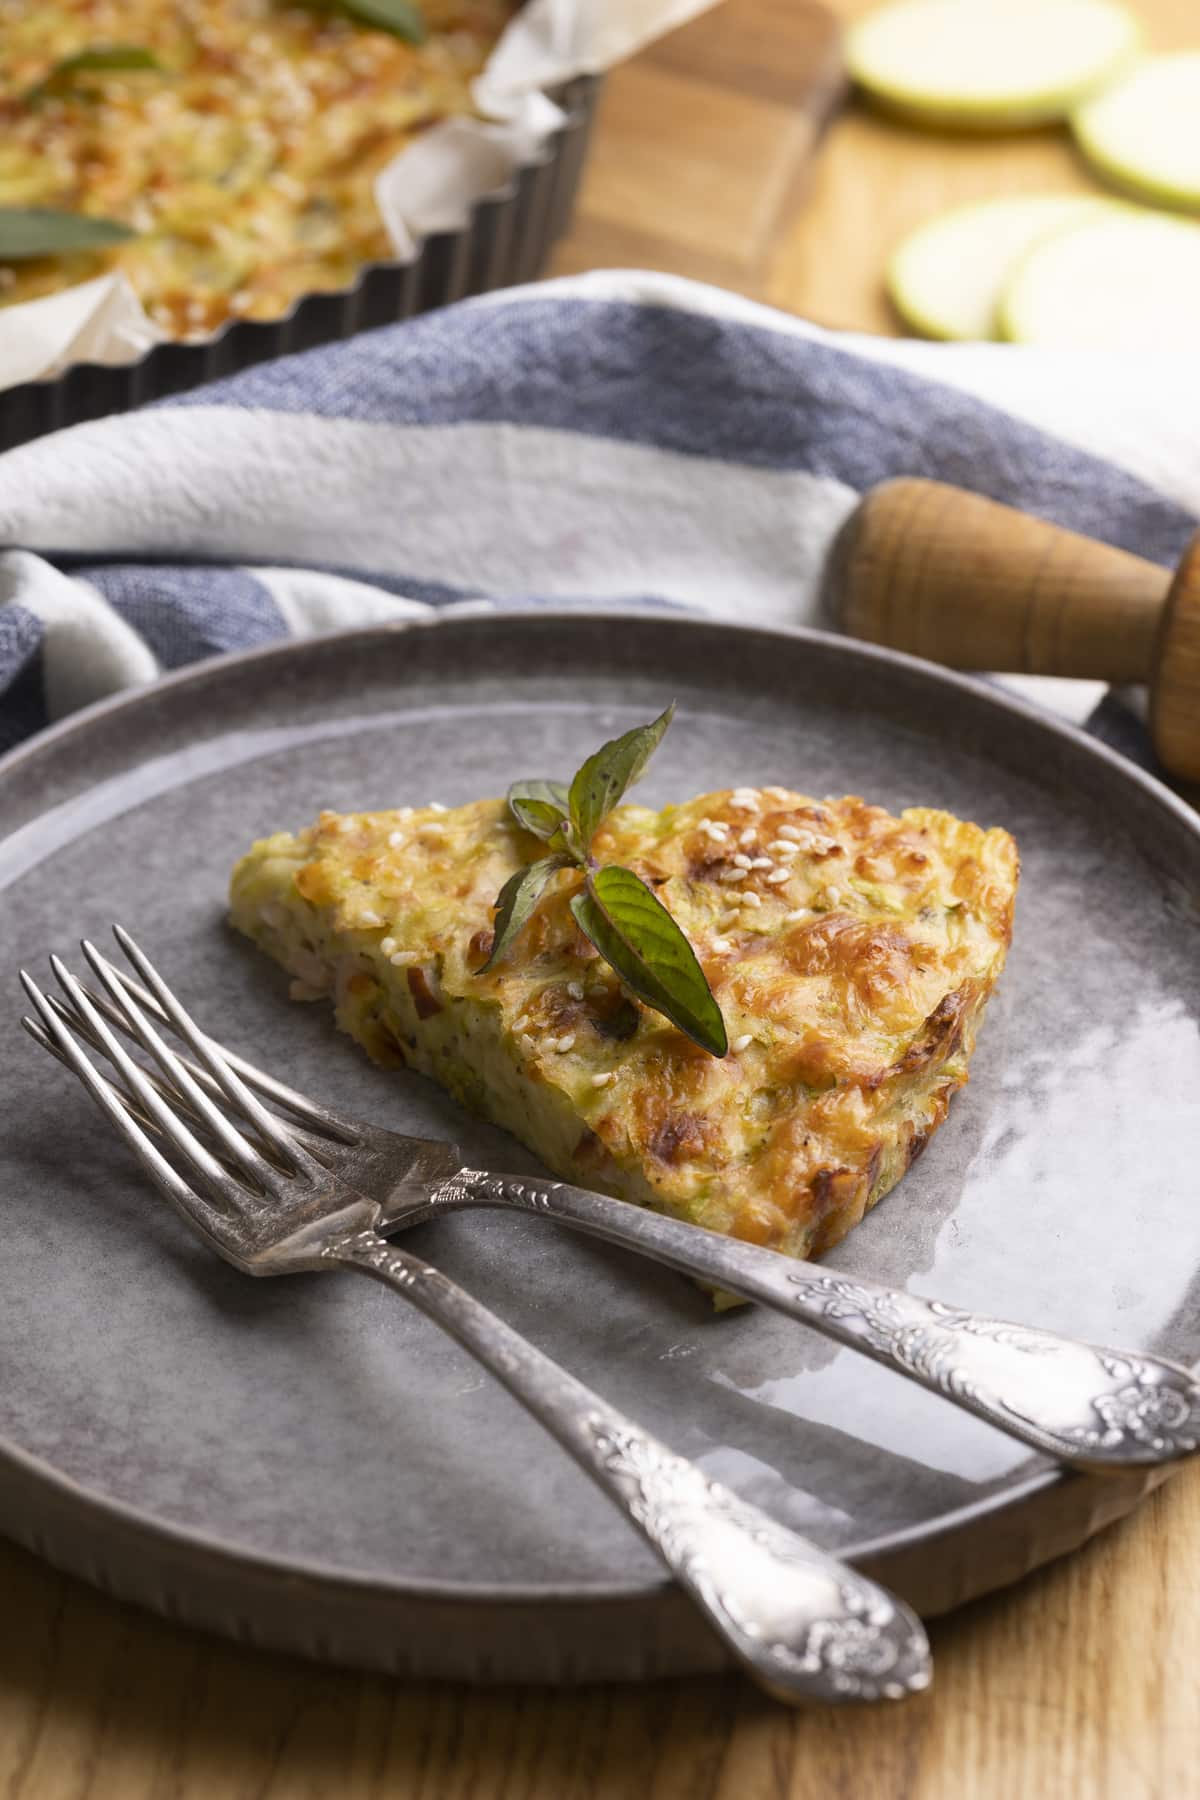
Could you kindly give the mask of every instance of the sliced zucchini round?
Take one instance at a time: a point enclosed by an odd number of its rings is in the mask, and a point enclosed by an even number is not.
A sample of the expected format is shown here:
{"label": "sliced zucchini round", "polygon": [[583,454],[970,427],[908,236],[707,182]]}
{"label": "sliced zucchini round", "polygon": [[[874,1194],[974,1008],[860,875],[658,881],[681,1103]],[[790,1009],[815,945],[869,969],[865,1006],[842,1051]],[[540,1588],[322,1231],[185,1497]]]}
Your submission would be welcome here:
{"label": "sliced zucchini round", "polygon": [[1200,210],[1200,51],[1148,57],[1078,109],[1071,122],[1082,151],[1100,172],[1134,194],[1168,206]]}
{"label": "sliced zucchini round", "polygon": [[850,74],[879,105],[915,123],[944,128],[979,130],[1025,128],[1064,117],[1099,84],[1111,78],[1135,53],[1141,36],[1134,16],[1115,0],[897,0],[867,15],[848,35],[846,53]]}
{"label": "sliced zucchini round", "polygon": [[1013,271],[1035,246],[1057,232],[1113,207],[1116,203],[1088,196],[1066,195],[1018,195],[960,207],[935,217],[905,238],[891,256],[886,275],[887,291],[900,314],[913,329],[926,337],[960,341],[991,340],[999,335],[998,303]]}
{"label": "sliced zucchini round", "polygon": [[1102,216],[1066,229],[1035,248],[1015,272],[1000,301],[999,318],[1003,335],[1015,342],[1042,347],[1189,350],[1200,349],[1200,225],[1168,215],[1113,204]]}

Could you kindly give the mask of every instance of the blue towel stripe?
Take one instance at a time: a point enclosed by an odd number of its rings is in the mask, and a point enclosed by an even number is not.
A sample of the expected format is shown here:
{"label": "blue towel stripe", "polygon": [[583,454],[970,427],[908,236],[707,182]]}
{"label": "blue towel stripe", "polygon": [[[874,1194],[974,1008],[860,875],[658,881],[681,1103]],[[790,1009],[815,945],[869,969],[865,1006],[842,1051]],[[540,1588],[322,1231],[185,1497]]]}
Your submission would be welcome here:
{"label": "blue towel stripe", "polygon": [[1175,564],[1196,524],[1193,516],[1132,476],[989,406],[969,394],[813,340],[662,306],[536,298],[517,305],[454,308],[269,363],[156,404],[172,409],[221,405],[394,425],[512,424],[578,432],[756,467],[826,475],[861,492],[899,473],[955,482],[1165,564]]}
{"label": "blue towel stripe", "polygon": [[[208,654],[248,648],[288,636],[288,627],[266,586],[254,578],[254,570],[209,563],[172,564],[96,563],[71,558],[62,565],[100,590],[117,612],[141,634],[165,668],[174,668]],[[291,565],[356,580],[398,598],[416,600],[435,608],[490,600],[476,588],[432,581],[420,576],[337,565]],[[572,603],[580,606],[688,611],[682,602],[668,596],[640,592],[573,597]],[[506,593],[505,607],[558,609],[564,605],[561,595],[529,593]]]}
{"label": "blue towel stripe", "polygon": [[0,752],[10,749],[48,722],[42,675],[42,649],[44,629],[41,621],[24,607],[11,604],[0,608],[0,684],[3,690],[3,703],[0,707]]}
{"label": "blue towel stripe", "polygon": [[148,644],[164,669],[173,669],[211,654],[254,648],[288,635],[286,623],[267,589],[244,570],[216,565],[166,565],[135,563],[110,563],[87,566],[76,571],[102,592],[109,604]]}

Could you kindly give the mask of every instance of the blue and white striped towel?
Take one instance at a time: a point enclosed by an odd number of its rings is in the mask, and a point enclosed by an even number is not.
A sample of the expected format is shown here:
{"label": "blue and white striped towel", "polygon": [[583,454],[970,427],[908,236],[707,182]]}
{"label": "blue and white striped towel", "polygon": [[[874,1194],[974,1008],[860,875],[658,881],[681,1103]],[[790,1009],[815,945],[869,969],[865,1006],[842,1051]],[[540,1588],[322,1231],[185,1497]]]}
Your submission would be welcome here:
{"label": "blue and white striped towel", "polygon": [[[922,474],[957,482],[1170,565],[1195,527],[1200,493],[1200,363],[1150,352],[1132,356],[1052,355],[1000,346],[949,347],[834,335],[712,289],[660,275],[601,273],[496,295],[258,368],[135,413],[72,428],[0,456],[0,587],[0,747],[83,704],[198,658],[282,638],[450,607],[573,601],[670,604],[765,621],[810,621],[831,536],[863,490],[896,473]],[[1076,717],[1096,704],[1100,690],[1064,683]]]}

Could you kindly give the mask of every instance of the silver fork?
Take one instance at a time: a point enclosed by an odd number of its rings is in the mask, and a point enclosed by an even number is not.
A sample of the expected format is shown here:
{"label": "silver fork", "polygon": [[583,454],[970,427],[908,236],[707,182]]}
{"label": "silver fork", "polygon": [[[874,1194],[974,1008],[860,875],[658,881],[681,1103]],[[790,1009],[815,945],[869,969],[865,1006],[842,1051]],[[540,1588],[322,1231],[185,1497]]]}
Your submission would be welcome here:
{"label": "silver fork", "polygon": [[[770,1693],[788,1702],[899,1699],[929,1684],[932,1660],[924,1630],[913,1612],[887,1591],[715,1483],[606,1403],[433,1267],[379,1236],[382,1209],[259,1101],[226,1055],[198,1029],[135,945],[122,934],[121,941],[165,1019],[192,1049],[204,1080],[165,1041],[131,988],[90,944],[82,947],[132,1036],[167,1078],[153,1082],[116,1036],[100,1008],[57,956],[50,963],[75,1015],[114,1066],[125,1092],[96,1071],[67,1020],[25,971],[20,977],[42,1023],[25,1023],[72,1068],[172,1207],[213,1250],[241,1271],[257,1276],[350,1269],[370,1276],[407,1298],[476,1357],[576,1459],[651,1546],[736,1657]],[[426,1179],[429,1146],[410,1149],[406,1179]],[[171,1151],[170,1160],[141,1123],[135,1109]]]}
{"label": "silver fork", "polygon": [[[302,1123],[289,1125],[270,1113],[270,1129],[379,1205],[376,1229],[386,1234],[471,1205],[533,1212],[635,1251],[712,1285],[767,1305],[868,1356],[1065,1464],[1102,1473],[1166,1463],[1192,1453],[1200,1444],[1200,1388],[1187,1368],[1151,1354],[1097,1346],[1037,1328],[1010,1323],[802,1262],[558,1181],[472,1170],[454,1145],[402,1135],[321,1106],[190,1027],[183,1034],[198,1054],[216,1055],[247,1084]],[[125,932],[117,927],[117,941],[150,983],[152,993],[89,946],[88,955],[110,998],[88,991],[91,1007],[119,1030],[130,1029],[124,1014],[135,1006],[174,1030],[178,1003]],[[204,1096],[223,1105],[224,1090],[204,1066],[176,1059]],[[77,1004],[60,1015],[107,1055],[107,1047]],[[166,1088],[169,1103],[189,1105],[189,1093]],[[209,1123],[193,1104],[194,1123],[203,1129]]]}

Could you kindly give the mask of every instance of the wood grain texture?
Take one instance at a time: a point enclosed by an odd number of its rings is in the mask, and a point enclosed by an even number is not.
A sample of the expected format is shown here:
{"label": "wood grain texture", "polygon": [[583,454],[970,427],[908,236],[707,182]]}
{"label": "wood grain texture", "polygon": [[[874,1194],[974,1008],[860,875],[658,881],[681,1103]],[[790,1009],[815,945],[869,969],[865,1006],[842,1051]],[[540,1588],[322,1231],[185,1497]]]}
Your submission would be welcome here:
{"label": "wood grain texture", "polygon": [[845,93],[837,22],[827,8],[805,0],[729,0],[658,43],[606,79],[595,142],[573,230],[558,249],[549,273],[562,274],[597,267],[662,268],[750,293],[763,293],[772,259],[803,198],[820,135]]}
{"label": "wood grain texture", "polygon": [[739,1676],[562,1692],[401,1685],[386,1678],[317,1668],[202,1637],[120,1606],[9,1546],[0,1546],[0,1794],[7,1800],[515,1800],[949,1800],[1183,1800],[1199,1791],[1195,1670],[1200,1662],[1200,1469],[1190,1467],[1157,1492],[1134,1516],[1068,1559],[931,1627],[937,1672],[931,1693],[888,1710],[788,1712],[762,1697]]}
{"label": "wood grain texture", "polygon": [[[1149,681],[1154,673],[1154,652],[1172,578],[1161,566],[952,485],[902,477],[874,488],[843,526],[829,576],[838,620],[848,633],[960,669],[1070,676],[1120,684]],[[1200,715],[1192,712],[1193,734],[1200,729]]]}
{"label": "wood grain texture", "polygon": [[[556,253],[552,274],[599,266],[657,268],[713,281],[834,327],[895,335],[904,329],[883,292],[882,271],[891,251],[911,229],[953,206],[1016,193],[1104,191],[1062,127],[982,138],[921,133],[885,119],[856,103],[846,107],[818,143],[787,135],[789,73],[819,121],[830,109],[829,41],[799,0],[727,0],[677,36],[682,50],[667,40],[610,77],[575,228]],[[725,200],[742,180],[746,214],[756,216],[753,231],[732,246],[705,232],[704,212],[693,191],[649,157],[633,114],[670,119],[697,147],[696,172],[717,162]],[[658,83],[680,69],[701,82],[722,87],[776,125],[774,153],[755,132],[744,147],[731,123],[706,131],[702,94]],[[1198,0],[1133,0],[1152,48],[1165,50],[1200,46]],[[869,9],[874,0],[824,0],[829,11],[845,24]],[[766,200],[771,182],[780,183],[780,164],[790,164],[790,181]]]}
{"label": "wood grain texture", "polygon": [[1150,699],[1150,724],[1156,752],[1165,765],[1189,783],[1200,782],[1200,534],[1196,535],[1184,554],[1172,583],[1156,647],[1156,664]]}
{"label": "wood grain texture", "polygon": [[826,570],[826,590],[834,616],[849,634],[956,668],[1149,685],[1151,735],[1159,760],[1176,782],[1200,783],[1200,533],[1190,543],[1173,578],[1162,566],[954,486],[922,479],[900,478],[878,485],[845,521]]}
{"label": "wood grain texture", "polygon": [[[932,1627],[937,1673],[931,1694],[889,1711],[786,1713],[735,1677],[564,1693],[433,1688],[311,1667],[199,1636],[121,1606],[0,1542],[0,1797],[4,1800],[625,1800],[1186,1800],[1200,1793],[1200,1728],[1194,1696],[1200,1657],[1200,1469],[1190,1468],[1084,1551]],[[971,144],[924,138],[851,110],[822,143],[803,211],[793,210],[809,154],[786,85],[800,59],[781,48],[780,32],[799,29],[800,0],[727,0],[727,12],[650,51],[610,82],[580,223],[559,254],[558,269],[637,263],[705,276],[838,325],[894,330],[877,280],[885,251],[911,225],[953,202],[1023,188],[1087,185],[1067,142],[1055,134]],[[1197,34],[1195,0],[1142,0],[1151,37],[1165,48]],[[654,183],[655,155],[691,198],[685,217]],[[703,105],[724,87],[720,143],[704,131]],[[843,17],[861,9],[855,0],[836,0]],[[687,140],[698,161],[672,148]]]}

